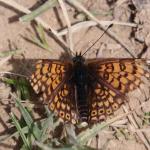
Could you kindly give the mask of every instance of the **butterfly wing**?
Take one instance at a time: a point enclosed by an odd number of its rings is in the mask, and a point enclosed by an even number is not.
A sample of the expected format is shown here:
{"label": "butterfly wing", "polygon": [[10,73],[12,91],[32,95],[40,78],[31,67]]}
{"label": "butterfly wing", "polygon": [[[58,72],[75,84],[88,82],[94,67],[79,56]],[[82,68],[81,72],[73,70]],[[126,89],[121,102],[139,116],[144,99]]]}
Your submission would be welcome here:
{"label": "butterfly wing", "polygon": [[96,122],[100,122],[105,120],[107,116],[113,114],[113,112],[117,110],[121,105],[123,102],[123,98],[124,100],[125,96],[118,92],[116,92],[108,87],[104,85],[99,81],[94,82],[96,83],[93,82],[93,86],[90,87],[92,87],[91,91],[92,91],[89,96],[89,115],[88,122],[92,124]]}
{"label": "butterfly wing", "polygon": [[63,62],[55,60],[41,60],[37,62],[35,71],[32,75],[30,81],[31,85],[36,93],[41,93],[43,99],[47,104],[48,102],[49,109],[65,121],[72,122],[74,125],[77,121],[77,118],[75,105],[73,104],[74,100],[74,89],[73,85],[69,84],[68,79],[69,81],[70,76],[69,71],[72,66],[73,65],[69,62]]}
{"label": "butterfly wing", "polygon": [[72,85],[68,84],[67,85],[67,80],[57,92],[55,95],[50,98],[53,100],[49,101],[49,104],[48,104],[51,111],[54,111],[59,117],[63,119],[64,122],[71,122],[72,124],[76,124],[78,121],[78,119],[75,106],[77,106],[73,103],[75,102],[74,99],[75,98],[74,93],[74,89]]}
{"label": "butterfly wing", "polygon": [[100,60],[89,60],[89,62],[87,62],[87,65],[89,70],[89,74],[95,83],[93,81],[93,92],[91,92],[90,106],[90,110],[89,121],[92,122],[97,122],[105,119],[107,115],[109,115],[119,108],[126,98],[125,96],[128,92],[132,91],[140,86],[141,82],[143,84],[142,77],[146,77],[148,80],[150,77],[150,72],[146,67],[146,61],[141,59],[102,59]]}

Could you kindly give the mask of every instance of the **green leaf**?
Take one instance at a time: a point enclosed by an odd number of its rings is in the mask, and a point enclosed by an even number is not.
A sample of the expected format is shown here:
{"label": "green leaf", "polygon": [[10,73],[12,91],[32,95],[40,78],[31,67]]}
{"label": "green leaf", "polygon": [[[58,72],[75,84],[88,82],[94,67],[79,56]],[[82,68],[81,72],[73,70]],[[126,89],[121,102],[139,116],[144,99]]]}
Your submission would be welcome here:
{"label": "green leaf", "polygon": [[19,49],[15,50],[7,51],[0,52],[0,59],[2,57],[6,57],[11,55],[16,54],[16,53]]}
{"label": "green leaf", "polygon": [[12,121],[13,119],[14,124],[16,127],[23,141],[24,145],[26,149],[27,150],[31,150],[31,148],[26,138],[26,137],[22,131],[22,129],[18,121],[13,113],[10,114]]}
{"label": "green leaf", "polygon": [[24,22],[28,22],[32,20],[43,13],[44,12],[51,8],[55,7],[58,3],[57,0],[49,0],[47,1],[42,5],[35,10],[31,12],[31,13],[20,18],[19,20]]}
{"label": "green leaf", "polygon": [[[15,138],[19,137],[19,132],[17,131],[12,134],[8,134],[1,136],[0,137],[0,143],[6,140],[8,140],[12,138],[13,137],[17,137]],[[29,130],[27,126],[22,128],[22,132],[25,134],[29,132]]]}
{"label": "green leaf", "polygon": [[30,95],[29,90],[30,85],[29,84],[25,78],[11,79],[7,78],[3,78],[3,81],[8,84],[13,85],[17,90],[20,98],[24,100],[26,99],[30,99]]}
{"label": "green leaf", "polygon": [[26,123],[29,128],[29,131],[30,129],[31,133],[33,133],[33,134],[35,138],[35,139],[39,140],[41,137],[41,132],[39,128],[38,127],[37,123],[34,123],[34,122],[31,116],[27,110],[23,107],[20,101],[22,101],[20,99],[16,98],[15,97],[16,102],[21,113]]}
{"label": "green leaf", "polygon": [[42,48],[51,52],[52,50],[48,44],[48,42],[46,40],[43,27],[39,24],[36,26],[36,30],[38,34],[39,38],[38,38],[33,35],[32,34],[32,38],[29,40]]}

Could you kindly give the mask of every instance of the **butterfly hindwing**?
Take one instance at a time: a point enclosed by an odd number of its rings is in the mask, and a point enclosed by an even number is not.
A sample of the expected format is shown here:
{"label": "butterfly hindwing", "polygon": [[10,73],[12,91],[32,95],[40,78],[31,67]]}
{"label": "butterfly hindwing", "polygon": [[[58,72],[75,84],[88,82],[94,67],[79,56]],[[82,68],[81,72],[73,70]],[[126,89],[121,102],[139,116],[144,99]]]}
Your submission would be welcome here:
{"label": "butterfly hindwing", "polygon": [[122,104],[125,97],[121,95],[119,95],[112,90],[106,86],[101,84],[101,83],[97,81],[92,85],[95,85],[91,88],[93,89],[89,97],[90,97],[89,113],[89,117],[88,121],[89,123],[93,123],[100,122],[105,120],[107,116],[113,114],[113,112],[117,110],[121,105]]}
{"label": "butterfly hindwing", "polygon": [[76,124],[78,122],[76,110],[74,103],[75,99],[74,101],[75,94],[74,96],[74,88],[69,84],[65,84],[68,82],[66,81],[67,82],[63,84],[63,86],[59,89],[54,97],[51,97],[52,100],[49,101],[49,106],[50,110],[55,112],[59,117],[63,119],[64,122],[71,122],[72,124]]}

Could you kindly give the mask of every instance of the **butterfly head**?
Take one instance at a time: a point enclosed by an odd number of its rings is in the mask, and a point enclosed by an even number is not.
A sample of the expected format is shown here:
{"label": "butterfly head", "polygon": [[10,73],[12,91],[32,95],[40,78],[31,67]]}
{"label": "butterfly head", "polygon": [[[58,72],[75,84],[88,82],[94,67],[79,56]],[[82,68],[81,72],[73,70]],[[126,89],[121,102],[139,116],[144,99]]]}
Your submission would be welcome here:
{"label": "butterfly head", "polygon": [[72,58],[74,59],[72,59],[75,64],[81,64],[85,62],[85,58],[81,55],[81,53],[78,54],[77,52],[75,57]]}

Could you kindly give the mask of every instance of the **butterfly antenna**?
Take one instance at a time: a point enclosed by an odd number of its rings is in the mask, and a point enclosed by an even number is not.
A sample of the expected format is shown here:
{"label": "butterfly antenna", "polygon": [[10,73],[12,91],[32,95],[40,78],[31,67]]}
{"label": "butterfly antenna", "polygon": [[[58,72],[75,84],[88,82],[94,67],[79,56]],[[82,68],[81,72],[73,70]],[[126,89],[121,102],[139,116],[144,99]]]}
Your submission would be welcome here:
{"label": "butterfly antenna", "polygon": [[110,24],[102,34],[90,47],[81,55],[83,56],[84,55],[96,44],[102,37],[108,30],[110,28],[114,25],[112,24]]}

